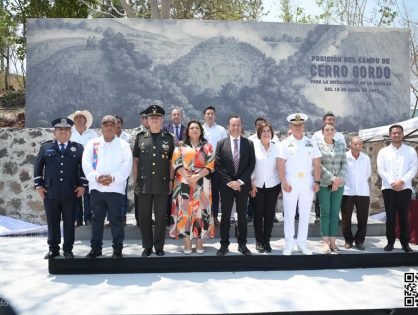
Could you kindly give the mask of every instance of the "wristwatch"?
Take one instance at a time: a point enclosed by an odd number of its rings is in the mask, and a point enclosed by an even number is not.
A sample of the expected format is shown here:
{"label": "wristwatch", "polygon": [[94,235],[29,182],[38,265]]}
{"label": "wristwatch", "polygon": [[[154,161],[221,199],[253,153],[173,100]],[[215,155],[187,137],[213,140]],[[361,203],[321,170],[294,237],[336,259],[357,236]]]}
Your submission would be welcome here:
{"label": "wristwatch", "polygon": [[314,181],[314,183],[319,185],[320,183],[320,181],[318,180],[316,181]]}

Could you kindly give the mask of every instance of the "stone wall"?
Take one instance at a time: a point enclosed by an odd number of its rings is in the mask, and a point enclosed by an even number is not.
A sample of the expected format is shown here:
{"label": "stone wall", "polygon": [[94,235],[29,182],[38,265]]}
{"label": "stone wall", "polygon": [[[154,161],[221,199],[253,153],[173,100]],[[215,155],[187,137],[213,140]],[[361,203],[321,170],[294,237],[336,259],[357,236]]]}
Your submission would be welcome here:
{"label": "stone wall", "polygon": [[[34,189],[33,180],[33,163],[42,142],[49,140],[53,138],[52,129],[46,129],[40,128],[32,129],[0,128],[0,215],[4,215],[34,223],[45,224],[45,215],[42,201]],[[380,190],[380,179],[377,174],[376,169],[376,159],[378,151],[387,144],[381,143],[366,144],[364,151],[370,156],[372,163],[371,194],[371,213],[383,210],[383,203]],[[131,202],[133,198],[132,189],[130,189],[129,198]],[[413,184],[417,183],[416,177]]]}

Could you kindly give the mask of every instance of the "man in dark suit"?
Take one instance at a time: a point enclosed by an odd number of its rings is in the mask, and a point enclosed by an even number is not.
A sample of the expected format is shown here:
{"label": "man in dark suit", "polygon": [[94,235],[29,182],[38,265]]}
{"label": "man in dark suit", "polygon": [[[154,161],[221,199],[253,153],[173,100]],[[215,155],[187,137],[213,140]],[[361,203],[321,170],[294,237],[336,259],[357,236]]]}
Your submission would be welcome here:
{"label": "man in dark suit", "polygon": [[49,259],[59,256],[61,238],[60,227],[61,216],[63,223],[64,240],[63,249],[65,258],[73,258],[72,250],[74,242],[74,224],[77,202],[77,198],[79,198],[84,194],[85,188],[88,184],[81,167],[81,163],[83,151],[83,146],[78,143],[69,141],[71,134],[71,128],[74,122],[67,118],[58,118],[51,123],[54,128],[55,140],[46,142],[42,144],[34,165],[34,179],[35,187],[38,193],[43,200],[45,209],[48,229],[48,240],[49,250],[44,259]]}
{"label": "man in dark suit", "polygon": [[[183,110],[179,107],[174,107],[171,112],[170,121],[170,123],[166,124],[163,128],[163,130],[170,133],[175,137],[173,139],[176,146],[178,142],[183,140],[185,127],[182,123]],[[169,224],[169,222],[171,214],[172,198],[172,194],[169,194],[167,198],[167,212],[166,216],[167,224]]]}
{"label": "man in dark suit", "polygon": [[182,108],[178,107],[174,107],[171,112],[170,121],[170,123],[166,124],[163,129],[165,131],[170,133],[174,135],[174,143],[176,144],[184,138],[184,133],[185,127],[182,123],[182,117],[183,113]]}
{"label": "man in dark suit", "polygon": [[218,256],[223,256],[228,252],[229,240],[230,218],[234,200],[236,204],[236,211],[238,215],[238,251],[245,255],[252,254],[246,246],[247,228],[246,211],[249,193],[251,186],[251,175],[255,167],[255,155],[253,142],[241,136],[242,126],[241,118],[235,114],[229,118],[228,126],[229,136],[217,143],[215,166],[218,173],[221,179],[220,192],[222,203],[222,214],[220,227],[221,231],[221,246],[217,253]]}

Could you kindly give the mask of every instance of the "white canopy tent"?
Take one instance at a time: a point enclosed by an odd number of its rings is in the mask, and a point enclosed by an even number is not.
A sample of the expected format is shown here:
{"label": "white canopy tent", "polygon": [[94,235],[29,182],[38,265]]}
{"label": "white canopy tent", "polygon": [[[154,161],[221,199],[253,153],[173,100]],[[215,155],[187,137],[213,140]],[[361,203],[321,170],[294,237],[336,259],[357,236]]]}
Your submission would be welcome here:
{"label": "white canopy tent", "polygon": [[[388,140],[389,138],[389,130],[390,126],[395,125],[393,124],[384,126],[367,129],[359,130],[359,137],[361,137],[364,142],[372,142]],[[404,140],[408,142],[418,142],[418,117],[416,117],[397,123],[395,123],[401,125],[404,129]]]}

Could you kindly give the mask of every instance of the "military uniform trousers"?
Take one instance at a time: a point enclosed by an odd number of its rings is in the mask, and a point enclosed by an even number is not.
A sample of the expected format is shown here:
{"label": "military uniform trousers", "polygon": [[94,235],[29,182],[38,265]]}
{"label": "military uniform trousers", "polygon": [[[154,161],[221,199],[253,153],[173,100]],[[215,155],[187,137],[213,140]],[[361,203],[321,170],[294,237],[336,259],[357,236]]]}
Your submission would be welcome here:
{"label": "military uniform trousers", "polygon": [[111,232],[113,240],[113,244],[112,247],[116,250],[122,250],[124,238],[125,237],[121,210],[121,206],[123,201],[124,195],[116,192],[101,192],[97,190],[91,190],[91,196],[90,200],[92,212],[92,226],[91,249],[102,249],[103,241],[102,243],[103,238],[104,222],[107,215],[111,228]]}
{"label": "military uniform trousers", "polygon": [[74,224],[76,207],[77,199],[49,199],[45,198],[43,201],[45,210],[48,229],[48,243],[50,251],[59,251],[59,245],[61,242],[61,237],[60,222],[62,217],[64,238],[63,249],[65,251],[71,251],[73,247],[75,236]]}
{"label": "military uniform trousers", "polygon": [[[139,220],[142,237],[142,248],[148,248],[163,249],[165,241],[166,227],[167,194],[148,194],[138,193],[138,204],[140,208],[139,213]],[[152,209],[154,209],[155,223],[155,230],[153,236],[152,223]]]}
{"label": "military uniform trousers", "polygon": [[286,246],[292,247],[294,245],[295,225],[294,226],[296,209],[297,205],[299,210],[299,217],[297,241],[297,245],[305,246],[308,234],[309,220],[314,193],[313,188],[313,178],[291,178],[286,179],[292,188],[291,192],[282,191],[283,195],[284,219],[284,230]]}

